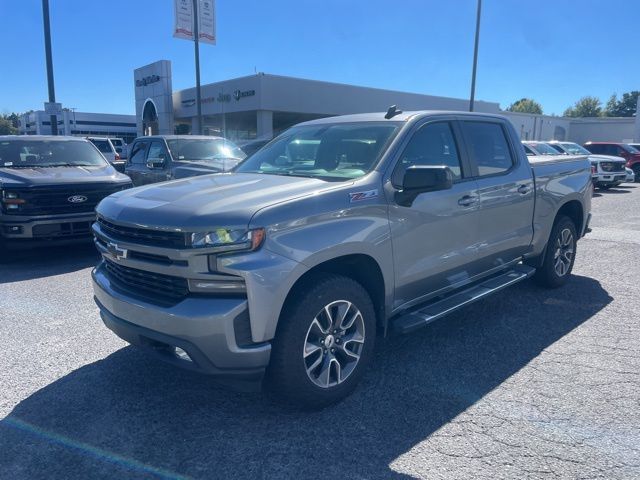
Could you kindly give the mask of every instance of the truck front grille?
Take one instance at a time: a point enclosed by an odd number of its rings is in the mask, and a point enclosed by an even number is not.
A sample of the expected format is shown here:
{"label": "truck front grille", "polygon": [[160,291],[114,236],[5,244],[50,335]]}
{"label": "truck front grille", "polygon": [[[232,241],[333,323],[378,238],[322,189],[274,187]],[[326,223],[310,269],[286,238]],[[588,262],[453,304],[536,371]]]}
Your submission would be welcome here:
{"label": "truck front grille", "polygon": [[600,162],[600,166],[602,171],[605,172],[620,172],[625,171],[625,164],[622,162]]}
{"label": "truck front grille", "polygon": [[162,231],[140,228],[117,225],[108,221],[99,216],[97,221],[104,233],[117,240],[129,241],[146,245],[173,248],[184,248],[186,245],[186,237],[185,233],[177,232]]}
{"label": "truck front grille", "polygon": [[177,277],[145,271],[123,266],[106,259],[105,260],[105,269],[110,279],[114,284],[132,295],[151,299],[158,303],[176,303],[187,296],[189,292],[186,278]]}
{"label": "truck front grille", "polygon": [[16,209],[3,208],[4,213],[10,215],[57,215],[83,213],[92,213],[99,202],[110,194],[122,190],[122,185],[109,184],[105,185],[83,185],[64,185],[53,187],[38,187],[22,189],[7,189],[7,192],[16,193],[18,198],[25,201]]}

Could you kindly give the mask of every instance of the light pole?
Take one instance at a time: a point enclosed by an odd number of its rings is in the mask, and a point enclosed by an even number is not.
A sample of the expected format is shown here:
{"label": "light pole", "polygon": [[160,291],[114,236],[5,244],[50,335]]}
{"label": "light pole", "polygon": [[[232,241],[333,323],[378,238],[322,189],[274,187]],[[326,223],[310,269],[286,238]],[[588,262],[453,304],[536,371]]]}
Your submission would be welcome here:
{"label": "light pole", "polygon": [[195,59],[196,81],[196,95],[197,121],[198,126],[196,134],[201,135],[203,130],[202,120],[201,97],[200,72],[199,45],[198,10],[198,0],[193,0],[194,46],[195,44]]}
{"label": "light pole", "polygon": [[[53,71],[51,45],[49,9],[49,0],[42,0],[44,31],[45,43],[46,63],[47,73],[48,89],[49,103],[55,103],[55,93]],[[54,114],[50,116],[51,130],[52,135],[58,135],[57,126],[57,116]]]}
{"label": "light pole", "polygon": [[479,41],[480,26],[481,14],[481,10],[482,0],[477,0],[477,10],[476,27],[475,34],[474,51],[473,62],[472,75],[471,88],[469,110],[470,112],[474,112],[475,92],[476,75],[477,67],[477,61]]}

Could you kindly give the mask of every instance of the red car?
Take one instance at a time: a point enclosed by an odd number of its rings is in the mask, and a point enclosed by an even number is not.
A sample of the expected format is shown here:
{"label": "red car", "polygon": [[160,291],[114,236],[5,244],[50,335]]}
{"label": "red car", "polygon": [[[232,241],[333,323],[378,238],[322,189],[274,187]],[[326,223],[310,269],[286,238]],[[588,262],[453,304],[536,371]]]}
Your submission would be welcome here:
{"label": "red car", "polygon": [[597,154],[609,155],[621,157],[627,161],[626,166],[634,171],[635,175],[635,181],[640,183],[640,150],[626,143],[604,142],[588,142],[583,146],[592,153]]}

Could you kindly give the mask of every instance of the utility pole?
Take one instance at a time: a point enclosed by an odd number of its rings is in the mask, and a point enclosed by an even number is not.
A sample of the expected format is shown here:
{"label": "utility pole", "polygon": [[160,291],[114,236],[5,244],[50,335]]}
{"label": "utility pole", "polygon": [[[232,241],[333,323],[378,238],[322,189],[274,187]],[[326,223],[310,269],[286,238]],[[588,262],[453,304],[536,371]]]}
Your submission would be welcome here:
{"label": "utility pole", "polygon": [[193,0],[194,43],[195,47],[195,59],[196,81],[196,97],[197,119],[198,128],[196,134],[201,135],[203,130],[202,119],[201,93],[200,76],[199,42],[198,9],[198,0]]}
{"label": "utility pole", "polygon": [[[49,103],[55,103],[55,93],[53,71],[51,45],[49,9],[49,0],[42,0],[45,46],[48,89]],[[57,122],[57,117],[55,114],[50,116],[51,130],[52,135],[58,135]]]}
{"label": "utility pole", "polygon": [[473,61],[472,76],[471,89],[469,109],[470,112],[474,112],[475,92],[476,75],[477,67],[477,61],[479,41],[480,24],[481,16],[481,8],[482,0],[477,0],[477,11],[476,26],[475,35],[474,52]]}

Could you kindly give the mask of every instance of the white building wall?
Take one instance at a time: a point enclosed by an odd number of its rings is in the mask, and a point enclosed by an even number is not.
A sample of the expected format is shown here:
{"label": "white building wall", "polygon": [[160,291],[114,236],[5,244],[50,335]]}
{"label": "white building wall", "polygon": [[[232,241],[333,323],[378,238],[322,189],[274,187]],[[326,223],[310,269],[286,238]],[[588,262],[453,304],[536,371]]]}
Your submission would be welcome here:
{"label": "white building wall", "polygon": [[571,120],[570,140],[580,144],[591,141],[630,142],[640,138],[637,132],[637,118],[608,118],[583,118]]}

